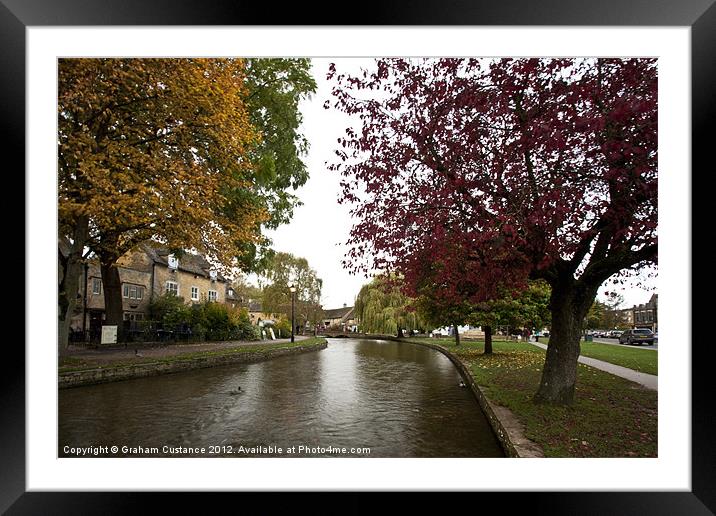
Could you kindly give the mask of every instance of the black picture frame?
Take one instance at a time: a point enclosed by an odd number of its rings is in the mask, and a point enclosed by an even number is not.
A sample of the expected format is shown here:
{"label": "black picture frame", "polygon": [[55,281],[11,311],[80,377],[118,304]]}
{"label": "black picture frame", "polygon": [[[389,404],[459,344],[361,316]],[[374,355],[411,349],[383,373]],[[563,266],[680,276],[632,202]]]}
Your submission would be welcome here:
{"label": "black picture frame", "polygon": [[[716,6],[712,0],[603,0],[599,2],[559,0],[537,2],[528,0],[503,0],[486,2],[425,0],[418,2],[362,2],[350,14],[350,25],[453,25],[652,26],[691,26],[692,120],[692,168],[714,166],[709,151],[713,144],[716,80]],[[29,26],[144,25],[342,25],[348,21],[343,17],[330,18],[330,9],[301,3],[280,6],[255,1],[129,0],[118,2],[79,0],[0,0],[0,59],[2,74],[2,130],[6,149],[25,149],[25,28]],[[524,505],[531,507],[531,512],[555,514],[713,514],[716,508],[716,448],[712,439],[714,414],[709,377],[708,346],[692,347],[692,492],[574,492],[470,493],[484,504],[498,501],[502,510]],[[0,426],[0,510],[12,514],[121,514],[147,511],[149,498],[159,497],[165,512],[174,504],[184,512],[195,503],[204,503],[191,493],[125,493],[25,492],[25,350],[17,345],[3,347],[4,368],[1,376],[0,404],[3,422]],[[353,493],[354,503],[343,502],[339,512],[364,512],[373,509],[373,503]],[[292,510],[304,504],[315,512],[324,512],[315,504],[327,502],[307,493],[291,505]],[[236,493],[247,506],[259,494]],[[213,494],[212,503],[221,503],[234,494]],[[24,246],[13,246],[14,262],[24,251]],[[261,502],[266,509],[276,506],[264,496]],[[24,153],[18,150],[19,165],[24,171]],[[413,498],[424,505],[422,495]]]}

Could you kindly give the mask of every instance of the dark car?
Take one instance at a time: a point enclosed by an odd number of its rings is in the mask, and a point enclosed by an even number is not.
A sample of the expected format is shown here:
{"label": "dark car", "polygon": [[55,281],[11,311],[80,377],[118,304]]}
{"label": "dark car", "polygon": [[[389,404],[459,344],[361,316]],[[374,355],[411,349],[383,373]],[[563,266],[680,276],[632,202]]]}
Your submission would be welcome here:
{"label": "dark car", "polygon": [[643,343],[653,345],[655,337],[652,331],[648,329],[634,329],[625,331],[619,338],[619,343],[622,344],[634,345],[635,344],[641,345]]}

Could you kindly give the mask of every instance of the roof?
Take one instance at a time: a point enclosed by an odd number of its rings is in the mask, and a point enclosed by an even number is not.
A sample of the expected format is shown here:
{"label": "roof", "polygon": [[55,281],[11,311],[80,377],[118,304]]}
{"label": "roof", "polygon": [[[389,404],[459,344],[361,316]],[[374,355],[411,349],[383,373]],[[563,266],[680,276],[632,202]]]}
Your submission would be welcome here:
{"label": "roof", "polygon": [[647,303],[636,305],[632,308],[632,310],[637,309],[653,309],[657,308],[658,304],[658,294],[653,294]]}
{"label": "roof", "polygon": [[[185,252],[178,260],[179,262],[178,269],[187,272],[210,278],[209,272],[212,266],[204,256]],[[150,257],[154,262],[168,267],[168,257],[171,253],[169,249],[152,245],[148,243],[143,243],[140,246]],[[221,274],[217,274],[217,280],[225,283],[226,279]]]}
{"label": "roof", "polygon": [[345,319],[352,314],[354,307],[343,307],[341,308],[324,310],[324,319]]}
{"label": "roof", "polygon": [[260,302],[252,301],[250,302],[249,303],[248,308],[250,312],[263,312],[262,308],[262,304]]}

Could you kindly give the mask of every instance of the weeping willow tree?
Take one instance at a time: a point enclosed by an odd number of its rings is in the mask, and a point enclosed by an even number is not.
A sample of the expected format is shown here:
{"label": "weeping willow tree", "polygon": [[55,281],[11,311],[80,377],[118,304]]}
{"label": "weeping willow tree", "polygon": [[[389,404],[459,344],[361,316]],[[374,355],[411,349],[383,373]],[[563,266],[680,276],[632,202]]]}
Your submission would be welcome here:
{"label": "weeping willow tree", "polygon": [[396,279],[383,276],[378,276],[362,287],[356,299],[354,312],[362,332],[395,335],[402,337],[405,330],[412,332],[412,330],[428,330],[427,326],[418,314],[411,307],[413,300],[402,293]]}

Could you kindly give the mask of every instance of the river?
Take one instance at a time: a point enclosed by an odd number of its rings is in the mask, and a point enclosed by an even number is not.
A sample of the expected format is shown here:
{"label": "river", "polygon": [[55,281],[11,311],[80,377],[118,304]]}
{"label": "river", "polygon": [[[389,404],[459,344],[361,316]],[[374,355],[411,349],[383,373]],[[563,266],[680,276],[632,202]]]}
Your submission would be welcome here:
{"label": "river", "polygon": [[[281,357],[258,363],[233,365],[63,390],[59,390],[59,456],[97,456],[170,457],[174,456],[229,457],[500,457],[505,455],[470,389],[459,387],[461,376],[448,358],[433,349],[407,343],[358,339],[330,339],[326,350]],[[108,450],[117,445],[117,453]]]}

